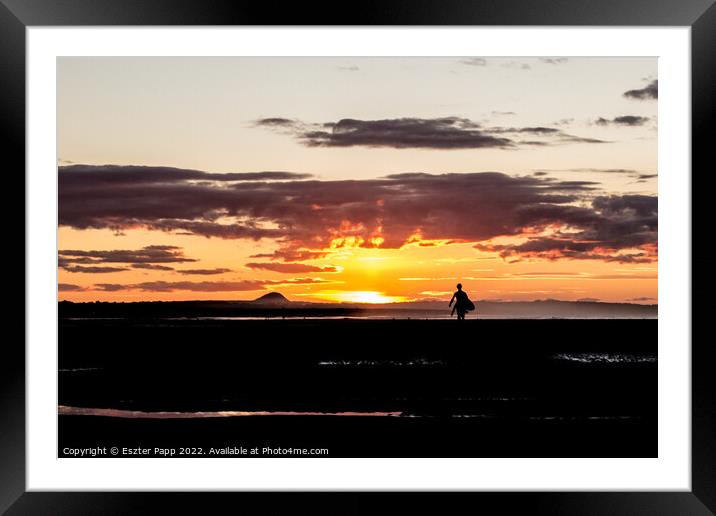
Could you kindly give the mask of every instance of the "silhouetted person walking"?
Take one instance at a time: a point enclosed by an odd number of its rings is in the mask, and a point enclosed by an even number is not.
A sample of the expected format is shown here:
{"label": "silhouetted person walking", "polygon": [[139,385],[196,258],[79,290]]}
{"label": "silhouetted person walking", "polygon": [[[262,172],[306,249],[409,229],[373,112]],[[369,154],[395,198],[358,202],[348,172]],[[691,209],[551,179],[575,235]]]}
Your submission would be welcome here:
{"label": "silhouetted person walking", "polygon": [[455,302],[451,315],[457,311],[457,320],[464,320],[466,312],[475,308],[473,303],[469,299],[466,293],[462,289],[462,284],[458,283],[456,287],[457,287],[457,291],[453,295],[449,303],[449,307]]}

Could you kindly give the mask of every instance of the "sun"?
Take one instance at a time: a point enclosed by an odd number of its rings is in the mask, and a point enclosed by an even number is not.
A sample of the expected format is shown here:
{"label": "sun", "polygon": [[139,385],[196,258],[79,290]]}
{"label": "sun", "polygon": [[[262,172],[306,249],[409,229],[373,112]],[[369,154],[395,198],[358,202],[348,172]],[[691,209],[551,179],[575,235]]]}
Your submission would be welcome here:
{"label": "sun", "polygon": [[374,291],[347,291],[323,290],[310,295],[313,297],[330,301],[358,303],[377,304],[400,302],[407,301],[408,298],[401,296],[389,296],[382,292]]}

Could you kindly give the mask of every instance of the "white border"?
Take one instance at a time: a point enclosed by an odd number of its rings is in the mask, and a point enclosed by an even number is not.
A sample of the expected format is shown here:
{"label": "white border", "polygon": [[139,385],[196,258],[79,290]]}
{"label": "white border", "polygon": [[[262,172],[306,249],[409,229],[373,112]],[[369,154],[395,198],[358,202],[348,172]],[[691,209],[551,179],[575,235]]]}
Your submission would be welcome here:
{"label": "white border", "polygon": [[[566,28],[444,27],[436,28],[52,28],[28,27],[27,238],[28,271],[27,276],[27,490],[84,490],[439,489],[490,490],[690,490],[690,248],[690,28]],[[659,291],[659,459],[336,459],[56,459],[56,212],[55,57],[88,55],[237,56],[245,55],[418,56],[659,56]]]}

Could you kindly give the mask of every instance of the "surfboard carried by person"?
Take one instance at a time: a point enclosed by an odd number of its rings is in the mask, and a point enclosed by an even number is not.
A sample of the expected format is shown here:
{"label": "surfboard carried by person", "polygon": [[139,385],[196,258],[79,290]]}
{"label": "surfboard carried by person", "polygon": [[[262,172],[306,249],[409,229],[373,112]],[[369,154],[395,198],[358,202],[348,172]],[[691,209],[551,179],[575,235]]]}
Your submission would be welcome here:
{"label": "surfboard carried by person", "polygon": [[457,283],[457,290],[453,295],[448,306],[451,307],[455,301],[455,304],[451,312],[451,316],[457,311],[457,320],[464,320],[467,312],[470,311],[475,310],[475,305],[469,298],[466,292],[462,290],[462,283]]}

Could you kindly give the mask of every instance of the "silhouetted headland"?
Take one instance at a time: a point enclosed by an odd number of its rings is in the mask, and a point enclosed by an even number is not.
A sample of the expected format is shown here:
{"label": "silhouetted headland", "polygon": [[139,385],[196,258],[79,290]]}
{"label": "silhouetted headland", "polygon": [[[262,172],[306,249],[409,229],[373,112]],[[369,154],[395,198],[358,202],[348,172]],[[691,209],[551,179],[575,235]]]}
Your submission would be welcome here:
{"label": "silhouetted headland", "polygon": [[[116,317],[137,318],[188,317],[379,317],[406,318],[444,318],[450,315],[443,301],[432,300],[383,304],[337,303],[291,301],[278,292],[270,292],[254,300],[242,301],[157,301],[135,302],[90,302],[78,303],[61,300],[58,305],[59,318],[99,318]],[[470,313],[468,318],[572,318],[576,319],[595,318],[623,318],[650,319],[657,318],[659,306],[624,303],[608,303],[588,301],[564,301],[547,299],[521,302],[477,301],[477,314]]]}

